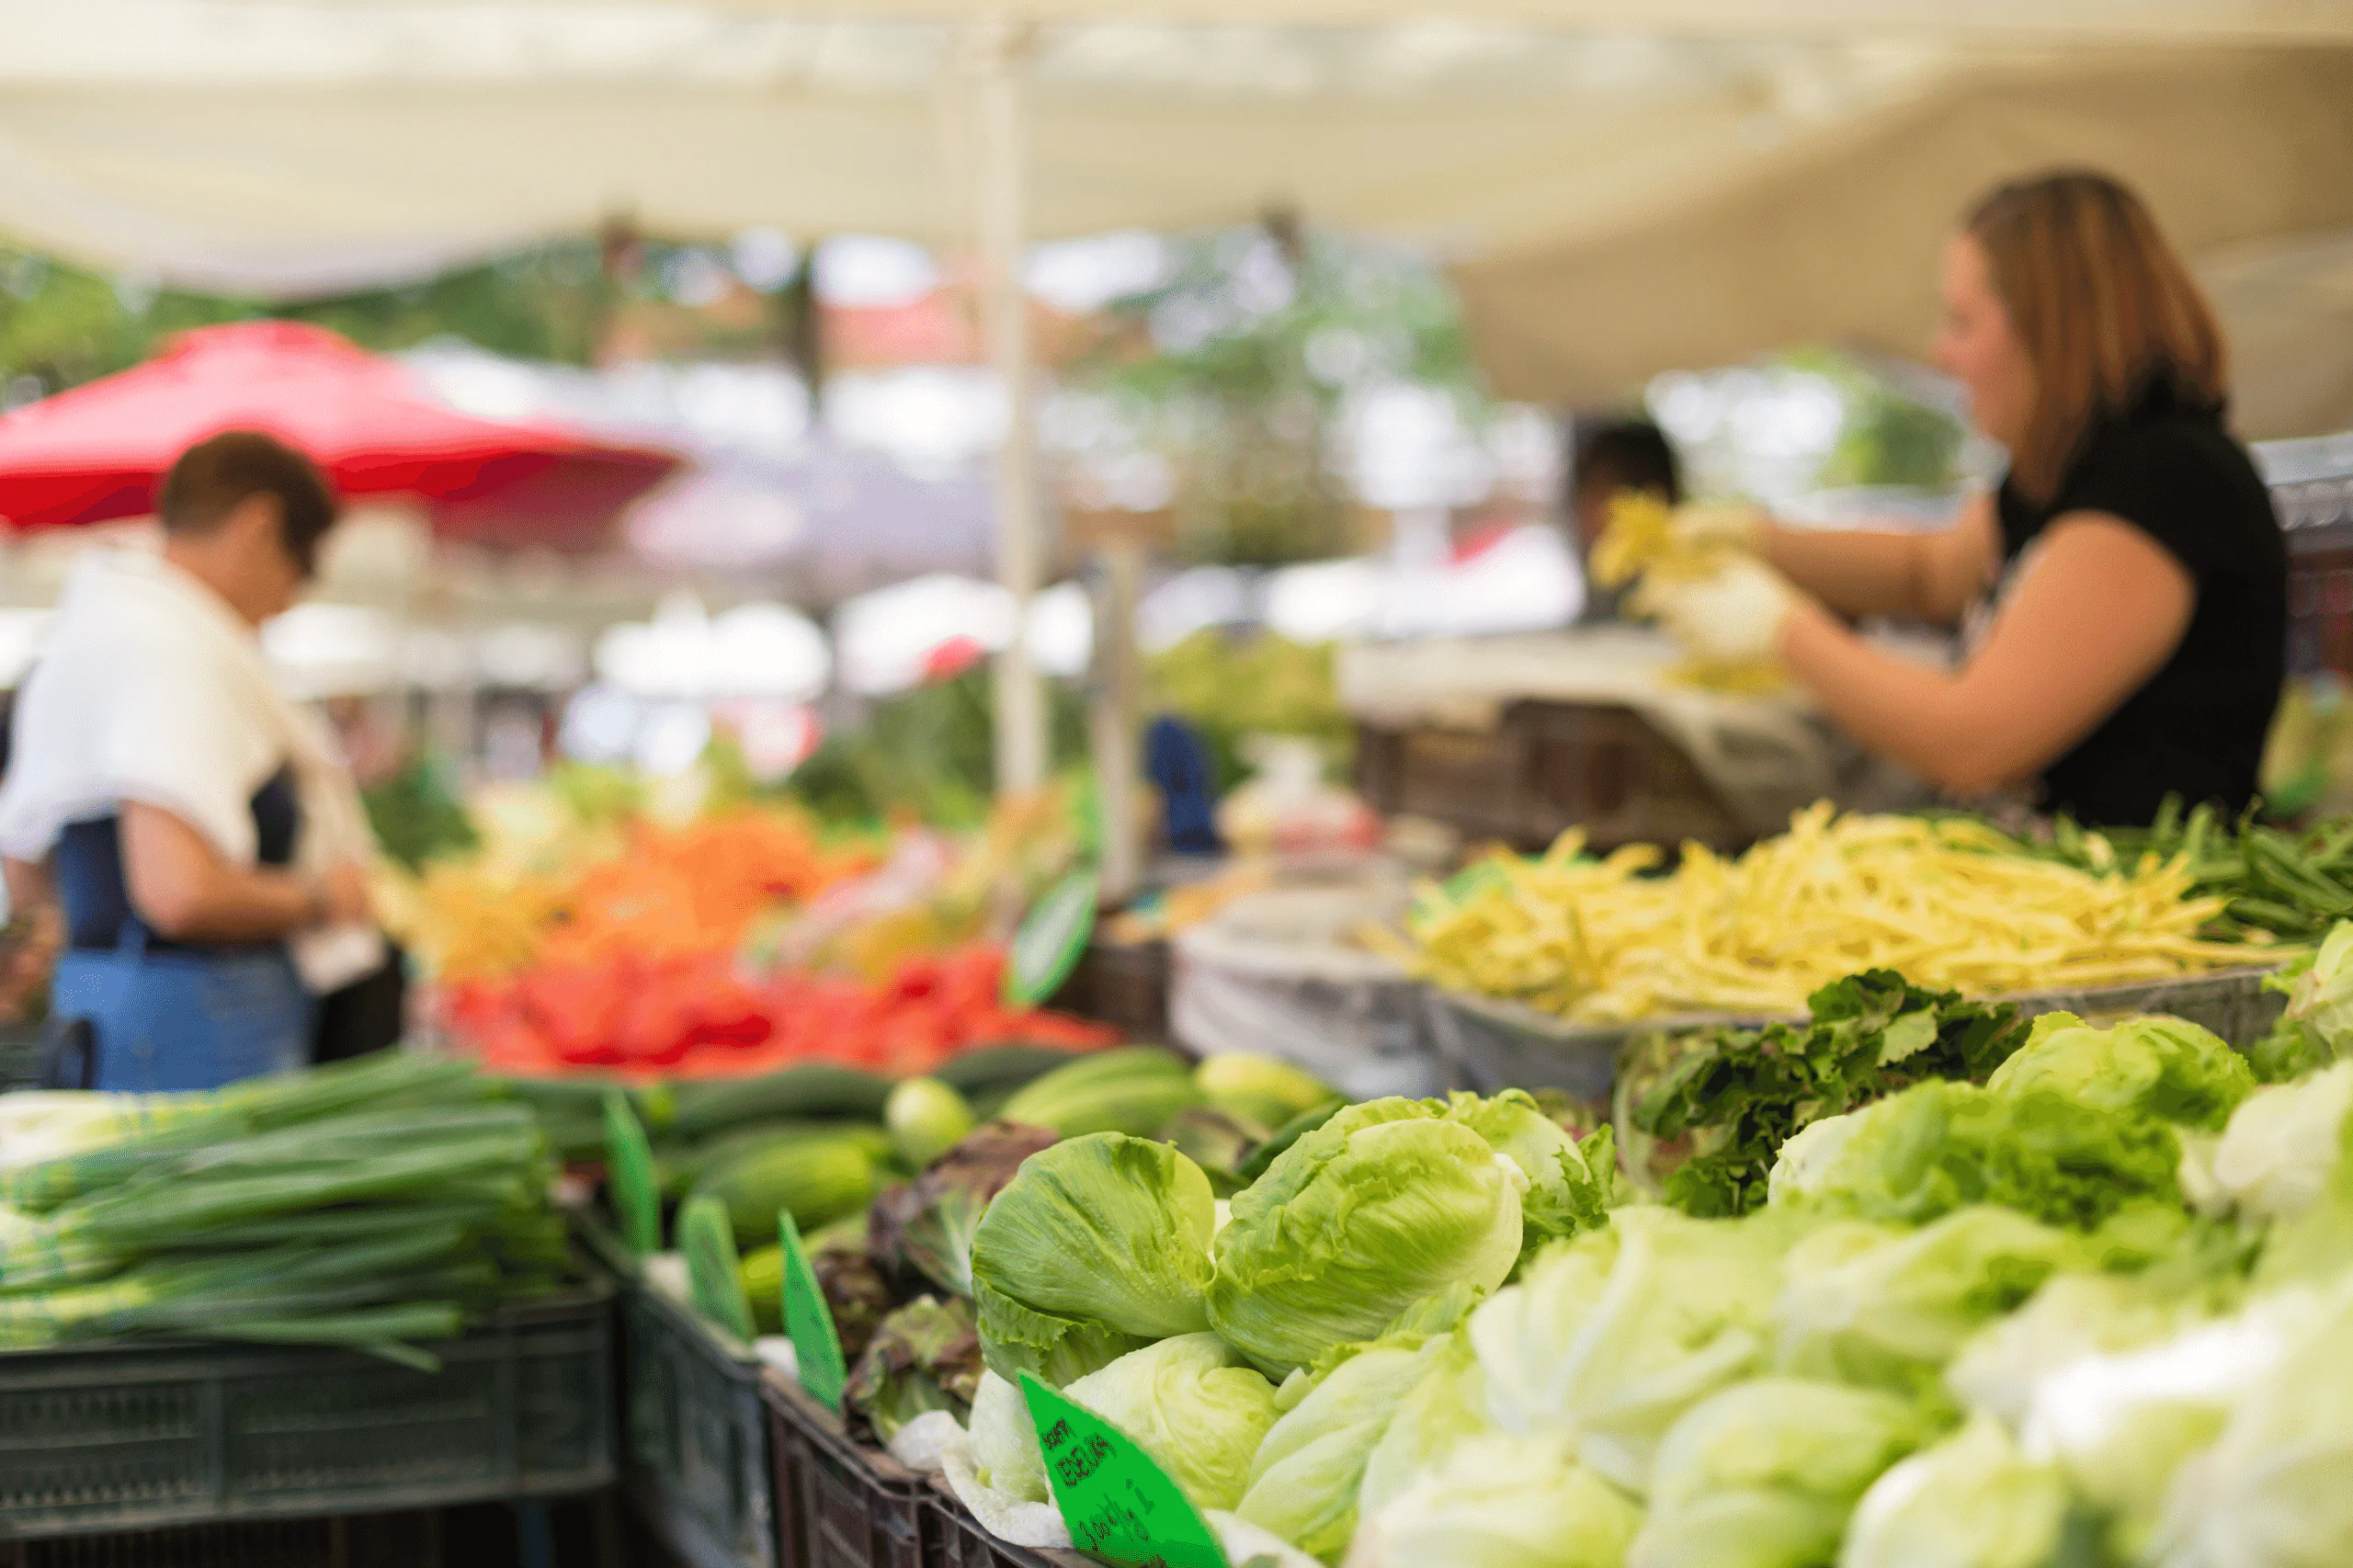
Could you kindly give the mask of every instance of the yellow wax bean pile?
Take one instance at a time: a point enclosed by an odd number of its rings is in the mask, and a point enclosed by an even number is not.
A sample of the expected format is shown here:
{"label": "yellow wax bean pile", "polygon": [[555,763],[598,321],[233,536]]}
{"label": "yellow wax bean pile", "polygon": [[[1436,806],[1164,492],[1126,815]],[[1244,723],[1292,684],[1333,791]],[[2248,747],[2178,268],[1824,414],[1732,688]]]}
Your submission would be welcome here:
{"label": "yellow wax bean pile", "polygon": [[1688,845],[1673,873],[1643,876],[1663,861],[1655,846],[1630,846],[1597,861],[1582,857],[1582,835],[1572,833],[1534,861],[1502,856],[1459,898],[1427,887],[1409,925],[1413,940],[1404,955],[1420,976],[1440,986],[1519,1001],[1574,1020],[1611,1023],[1673,1012],[1801,1013],[1808,994],[1827,982],[1872,966],[1894,969],[1916,983],[1981,994],[2144,982],[2260,960],[2243,945],[2200,938],[2223,901],[2188,898],[2186,867],[2154,861],[2098,874],[1999,852],[2001,838],[1974,823],[1883,815],[1836,816],[1825,802],[1794,816],[1789,832],[1729,859]]}

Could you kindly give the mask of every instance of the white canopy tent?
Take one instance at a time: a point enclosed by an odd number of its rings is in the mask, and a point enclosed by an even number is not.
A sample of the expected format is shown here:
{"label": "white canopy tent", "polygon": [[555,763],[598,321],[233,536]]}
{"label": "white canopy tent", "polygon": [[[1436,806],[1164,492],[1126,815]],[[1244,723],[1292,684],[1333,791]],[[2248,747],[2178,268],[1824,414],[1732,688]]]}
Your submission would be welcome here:
{"label": "white canopy tent", "polygon": [[[1324,223],[1417,240],[1459,259],[1484,351],[1506,391],[1556,397],[1620,391],[1658,368],[1720,361],[1776,340],[1851,336],[1915,348],[1931,240],[1974,180],[2063,157],[2105,157],[2150,180],[2165,220],[2197,244],[2238,245],[2353,225],[2353,0],[77,0],[68,6],[14,0],[0,10],[0,232],[104,267],[187,285],[299,296],[400,278],[620,215],[653,232],[881,233],[980,247],[1014,416],[1000,487],[1000,573],[1019,601],[1037,589],[1024,330],[1014,278],[1026,240],[1130,227],[1179,230],[1293,206]],[[1041,716],[1017,639],[1003,669],[1000,777],[1017,786],[1042,757]]]}

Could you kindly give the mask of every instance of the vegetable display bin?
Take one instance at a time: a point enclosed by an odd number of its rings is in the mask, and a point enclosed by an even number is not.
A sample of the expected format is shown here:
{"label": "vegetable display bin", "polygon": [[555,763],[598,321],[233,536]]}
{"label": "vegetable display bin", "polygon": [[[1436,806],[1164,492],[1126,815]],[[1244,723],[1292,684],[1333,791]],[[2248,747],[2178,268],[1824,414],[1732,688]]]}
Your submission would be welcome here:
{"label": "vegetable display bin", "polygon": [[[611,1288],[601,1280],[546,1301],[511,1307],[466,1337],[430,1346],[442,1369],[427,1373],[347,1350],[176,1342],[10,1352],[0,1356],[0,1540],[87,1535],[222,1519],[295,1518],[586,1492],[614,1478]],[[83,1559],[51,1554],[19,1561],[76,1562]]]}
{"label": "vegetable display bin", "polygon": [[443,1522],[438,1511],[422,1510],[386,1514],[306,1518],[229,1521],[119,1534],[0,1542],[0,1568],[440,1568],[445,1561]]}
{"label": "vegetable display bin", "polygon": [[839,1416],[813,1401],[796,1384],[771,1369],[763,1381],[774,1456],[779,1530],[784,1568],[932,1568],[939,1562],[944,1524],[931,1504],[926,1478],[896,1463],[888,1454],[853,1440]]}
{"label": "vegetable display bin", "polygon": [[[1637,1036],[1730,1026],[1758,1027],[1771,1018],[1695,1014],[1656,1017],[1631,1024],[1574,1024],[1518,1004],[1432,988],[1425,991],[1433,1037],[1461,1084],[1485,1094],[1507,1087],[1558,1087],[1590,1102],[1609,1097],[1619,1052]],[[2202,1026],[2243,1051],[2260,1040],[2279,1019],[2286,998],[2263,984],[2273,969],[2265,965],[2132,984],[2018,994],[1999,999],[2016,1002],[2029,1016],[2065,1010],[2099,1024],[2140,1014],[2171,1014]]]}
{"label": "vegetable display bin", "polygon": [[779,1568],[767,1426],[760,1392],[761,1365],[754,1354],[650,1281],[623,1256],[615,1265],[625,1271],[620,1296],[623,1378],[624,1482],[637,1507],[688,1568]]}
{"label": "vegetable display bin", "polygon": [[943,1481],[934,1480],[929,1500],[938,1523],[941,1568],[1093,1568],[1095,1560],[1074,1551],[1046,1551],[1016,1546],[996,1540],[977,1521]]}

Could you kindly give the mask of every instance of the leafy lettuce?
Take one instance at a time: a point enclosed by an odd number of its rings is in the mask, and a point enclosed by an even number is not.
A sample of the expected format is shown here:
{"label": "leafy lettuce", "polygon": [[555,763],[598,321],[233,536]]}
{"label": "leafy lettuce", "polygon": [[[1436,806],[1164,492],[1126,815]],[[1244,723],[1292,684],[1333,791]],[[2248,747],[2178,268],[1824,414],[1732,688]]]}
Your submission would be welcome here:
{"label": "leafy lettuce", "polygon": [[1841,1568],[2046,1568],[2061,1542],[2069,1504],[2067,1484],[2053,1464],[2028,1460],[1998,1422],[1973,1420],[1955,1436],[1893,1466],[1866,1491],[1850,1524],[1838,1561]]}
{"label": "leafy lettuce", "polygon": [[1486,1435],[1464,1439],[1445,1461],[1421,1476],[1371,1521],[1350,1561],[1366,1568],[1620,1568],[1640,1524],[1640,1510],[1627,1496],[1575,1460],[1566,1442],[1556,1436],[1524,1437]]}
{"label": "leafy lettuce", "polygon": [[1981,1080],[2025,1040],[2028,1029],[2013,1005],[1970,1003],[1957,994],[1914,987],[1892,971],[1873,970],[1836,981],[1809,997],[1811,1023],[1722,1031],[1683,1060],[1634,1107],[1633,1121],[1643,1131],[1662,1139],[1694,1138],[1696,1153],[1667,1179],[1667,1201],[1696,1215],[1738,1215],[1761,1206],[1768,1199],[1768,1177],[1781,1144],[1806,1124],[1932,1077]]}
{"label": "leafy lettuce", "polygon": [[1216,1206],[1204,1173],[1170,1146],[1110,1131],[1066,1140],[1031,1154],[990,1204],[973,1234],[971,1260],[982,1347],[989,1368],[1010,1381],[1025,1369],[1059,1387],[1153,1341],[1209,1327],[1203,1295],[1212,1273],[1209,1252]]}
{"label": "leafy lettuce", "polygon": [[2150,1115],[2083,1105],[2044,1089],[2005,1094],[1964,1083],[1924,1083],[1830,1123],[1817,1123],[1784,1154],[1791,1168],[1777,1173],[1772,1188],[1776,1204],[1813,1208],[1887,1223],[1921,1224],[1971,1204],[2001,1204],[2049,1223],[2089,1231],[2130,1204],[2153,1201],[2179,1206],[2182,1144],[2174,1127]]}
{"label": "leafy lettuce", "polygon": [[1787,1228],[1770,1215],[1740,1221],[1699,1220],[1662,1206],[1633,1206],[1614,1210],[1609,1225],[1542,1254],[1519,1281],[1480,1307],[1470,1319],[1470,1340],[1483,1372],[1488,1415],[1500,1429],[1518,1434],[1556,1433],[1574,1442],[1580,1460],[1621,1487],[1644,1491],[1657,1444],[1682,1413],[1716,1390],[1757,1369],[1766,1357]]}
{"label": "leafy lettuce", "polygon": [[1799,1379],[1766,1378],[1733,1385],[1692,1408],[1670,1430],[1657,1458],[1646,1519],[1629,1558],[1629,1568],[1816,1568],[1832,1561],[1849,1516],[1865,1490],[1886,1470],[1930,1438],[1928,1423],[1911,1402],[1884,1392]]}
{"label": "leafy lettuce", "polygon": [[2077,1260],[2085,1249],[2082,1239],[2004,1208],[1979,1205],[1959,1210],[1916,1232],[1859,1221],[1833,1223],[1797,1243],[1786,1258],[1786,1283],[1777,1307],[1777,1361],[1781,1369],[1801,1376],[1853,1382],[1908,1392],[1933,1387],[1947,1360],[1978,1328],[2023,1303],[2053,1273]]}
{"label": "leafy lettuce", "polygon": [[1522,1196],[1531,1186],[1521,1166],[1471,1127],[1449,1118],[1443,1102],[1389,1098],[1349,1107],[1287,1149],[1260,1178],[1232,1200],[1230,1222],[1215,1236],[1216,1270],[1208,1293],[1208,1318],[1219,1334],[1270,1375],[1281,1377],[1341,1346],[1372,1340],[1413,1303],[1461,1285],[1487,1291],[1501,1284],[1519,1262],[1523,1243]]}
{"label": "leafy lettuce", "polygon": [[2105,1029],[2087,1027],[2065,1013],[2040,1018],[2026,1044],[1994,1072],[1986,1086],[1995,1093],[2016,1096],[2046,1090],[2075,1103],[2110,1111],[2137,1111],[2185,1125],[2218,1131],[2256,1085],[2247,1061],[2216,1035],[2192,1023],[2167,1017],[2133,1017]]}

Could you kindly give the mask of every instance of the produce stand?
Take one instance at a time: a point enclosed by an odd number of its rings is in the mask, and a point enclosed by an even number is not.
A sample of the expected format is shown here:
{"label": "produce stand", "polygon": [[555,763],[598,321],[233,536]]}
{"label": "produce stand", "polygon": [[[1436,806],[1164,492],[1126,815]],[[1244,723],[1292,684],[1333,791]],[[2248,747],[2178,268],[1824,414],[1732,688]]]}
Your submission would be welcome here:
{"label": "produce stand", "polygon": [[808,1397],[797,1384],[771,1368],[761,1383],[775,1462],[776,1501],[784,1568],[930,1568],[938,1562],[945,1524],[935,1508],[925,1477],[896,1463],[888,1454],[854,1440],[840,1417]]}
{"label": "produce stand", "polygon": [[301,1518],[588,1492],[615,1479],[611,1285],[599,1278],[554,1299],[507,1307],[464,1338],[429,1346],[442,1368],[428,1374],[351,1351],[189,1342],[127,1345],[0,1354],[0,1535],[28,1538],[99,1534],[219,1519]]}
{"label": "produce stand", "polygon": [[580,1216],[576,1229],[618,1278],[621,1354],[621,1478],[631,1502],[689,1568],[780,1568],[767,1420],[761,1399],[761,1364],[753,1353],[654,1284],[618,1239],[599,1222]]}
{"label": "produce stand", "polygon": [[[1461,1084],[1486,1094],[1506,1087],[1556,1087],[1587,1101],[1606,1101],[1613,1085],[1618,1055],[1633,1039],[1653,1034],[1732,1026],[1757,1027],[1775,1019],[1711,1013],[1662,1016],[1629,1024],[1577,1024],[1513,1002],[1428,987],[1423,991],[1433,1040]],[[2038,992],[2012,996],[2029,1015],[2069,1010],[2095,1022],[2144,1013],[2169,1013],[2203,1026],[2243,1051],[2261,1039],[2278,1018],[2286,998],[2262,986],[2270,968],[2240,969],[2160,982],[2077,990]]]}

